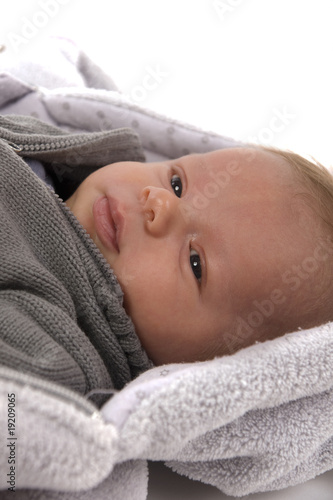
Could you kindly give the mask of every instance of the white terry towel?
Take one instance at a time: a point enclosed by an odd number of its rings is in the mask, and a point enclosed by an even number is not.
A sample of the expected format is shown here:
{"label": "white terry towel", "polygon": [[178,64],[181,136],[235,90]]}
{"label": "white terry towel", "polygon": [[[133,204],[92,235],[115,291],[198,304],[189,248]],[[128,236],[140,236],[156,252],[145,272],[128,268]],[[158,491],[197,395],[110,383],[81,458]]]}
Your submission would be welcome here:
{"label": "white terry towel", "polygon": [[120,460],[131,458],[145,458],[155,460],[165,460],[174,471],[215,486],[225,493],[235,496],[284,488],[311,479],[333,467],[333,323],[320,327],[288,334],[283,337],[252,346],[229,356],[201,363],[167,365],[150,370],[131,383],[105,405],[102,412],[105,418],[120,429]]}

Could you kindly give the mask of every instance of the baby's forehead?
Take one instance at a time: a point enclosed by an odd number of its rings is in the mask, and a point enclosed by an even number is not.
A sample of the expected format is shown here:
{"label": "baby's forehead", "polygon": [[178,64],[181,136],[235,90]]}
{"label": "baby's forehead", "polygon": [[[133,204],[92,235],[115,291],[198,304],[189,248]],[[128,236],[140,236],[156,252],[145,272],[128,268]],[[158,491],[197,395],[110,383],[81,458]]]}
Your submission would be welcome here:
{"label": "baby's forehead", "polygon": [[259,148],[249,147],[240,147],[238,148],[230,148],[213,151],[207,153],[191,155],[185,158],[184,165],[189,174],[197,177],[199,183],[208,182],[213,179],[217,180],[220,184],[224,181],[225,187],[229,183],[234,186],[243,184],[246,189],[265,189],[274,190],[279,187],[285,188],[294,186],[295,182],[295,176],[291,165],[283,158],[275,154],[263,150]]}

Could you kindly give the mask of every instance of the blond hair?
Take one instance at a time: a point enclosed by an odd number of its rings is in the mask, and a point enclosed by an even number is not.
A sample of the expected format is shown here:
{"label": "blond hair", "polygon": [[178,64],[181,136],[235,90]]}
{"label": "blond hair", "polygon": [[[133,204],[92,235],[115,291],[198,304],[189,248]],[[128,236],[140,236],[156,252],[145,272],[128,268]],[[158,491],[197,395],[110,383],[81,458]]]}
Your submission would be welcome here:
{"label": "blond hair", "polygon": [[285,160],[292,168],[301,183],[307,188],[307,192],[302,195],[309,200],[313,209],[320,219],[328,226],[330,235],[333,238],[333,176],[330,170],[313,158],[311,161],[296,153],[288,150],[282,150],[277,148],[266,146],[258,146],[261,150],[272,153]]}

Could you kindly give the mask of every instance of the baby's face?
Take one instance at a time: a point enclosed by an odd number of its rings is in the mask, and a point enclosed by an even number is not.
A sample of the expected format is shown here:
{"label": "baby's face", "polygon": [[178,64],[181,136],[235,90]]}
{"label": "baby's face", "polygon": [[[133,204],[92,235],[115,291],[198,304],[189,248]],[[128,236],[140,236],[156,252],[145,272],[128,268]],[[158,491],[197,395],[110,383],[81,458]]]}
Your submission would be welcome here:
{"label": "baby's face", "polygon": [[[214,345],[221,344],[220,354],[228,354],[235,325],[255,310],[254,302],[266,300],[280,284],[282,274],[299,261],[298,226],[292,215],[291,199],[289,186],[292,182],[290,167],[270,153],[250,148],[236,148],[186,156],[175,160],[152,163],[123,162],[105,166],[88,177],[66,202],[112,267],[124,292],[124,307],[132,319],[141,342],[155,364],[209,359]],[[257,337],[254,328],[231,342],[233,350],[253,343]],[[276,307],[271,319],[281,314],[285,303]]]}

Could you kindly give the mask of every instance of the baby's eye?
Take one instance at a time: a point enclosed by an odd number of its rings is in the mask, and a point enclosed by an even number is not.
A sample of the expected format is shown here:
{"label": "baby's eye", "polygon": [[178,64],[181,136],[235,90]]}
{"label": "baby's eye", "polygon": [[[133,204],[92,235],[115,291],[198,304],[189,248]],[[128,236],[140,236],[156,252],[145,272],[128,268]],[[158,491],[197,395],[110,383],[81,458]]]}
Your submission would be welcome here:
{"label": "baby's eye", "polygon": [[191,249],[190,252],[190,262],[192,270],[196,278],[199,282],[200,284],[202,274],[200,257],[198,253],[193,249]]}
{"label": "baby's eye", "polygon": [[175,174],[171,178],[171,186],[175,193],[177,197],[181,197],[183,187],[182,186],[182,182],[179,176]]}

